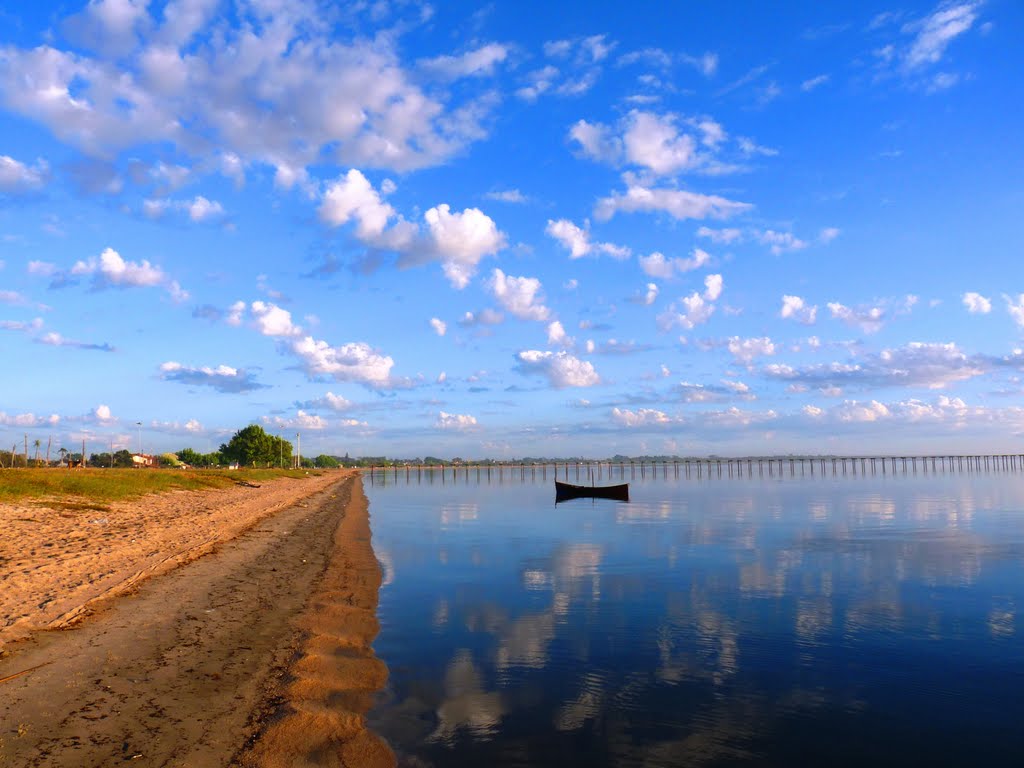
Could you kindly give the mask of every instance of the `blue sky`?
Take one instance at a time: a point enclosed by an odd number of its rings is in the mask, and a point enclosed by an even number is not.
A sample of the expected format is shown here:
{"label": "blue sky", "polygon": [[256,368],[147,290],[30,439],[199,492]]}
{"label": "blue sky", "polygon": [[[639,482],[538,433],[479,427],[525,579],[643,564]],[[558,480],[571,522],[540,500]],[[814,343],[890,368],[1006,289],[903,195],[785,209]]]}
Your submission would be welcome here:
{"label": "blue sky", "polygon": [[1022,451],[1024,346],[1022,89],[1024,9],[1018,2],[811,4],[458,4],[184,0],[97,0],[0,8],[0,441],[125,447],[153,450],[213,449],[248,422],[301,441],[305,454],[485,456],[707,453]]}

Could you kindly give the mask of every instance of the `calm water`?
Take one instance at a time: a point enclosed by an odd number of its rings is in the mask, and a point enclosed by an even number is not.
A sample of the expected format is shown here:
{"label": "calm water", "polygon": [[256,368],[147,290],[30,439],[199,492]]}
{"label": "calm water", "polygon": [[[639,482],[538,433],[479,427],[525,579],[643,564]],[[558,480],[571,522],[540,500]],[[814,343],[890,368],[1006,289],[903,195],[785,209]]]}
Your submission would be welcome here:
{"label": "calm water", "polygon": [[385,571],[379,609],[382,629],[374,648],[391,673],[370,721],[409,766],[519,766],[850,765],[1024,765],[1024,590],[1024,474],[688,480],[660,477],[632,481],[630,503],[581,500],[555,506],[551,470],[546,480],[466,480],[366,479],[375,549]]}

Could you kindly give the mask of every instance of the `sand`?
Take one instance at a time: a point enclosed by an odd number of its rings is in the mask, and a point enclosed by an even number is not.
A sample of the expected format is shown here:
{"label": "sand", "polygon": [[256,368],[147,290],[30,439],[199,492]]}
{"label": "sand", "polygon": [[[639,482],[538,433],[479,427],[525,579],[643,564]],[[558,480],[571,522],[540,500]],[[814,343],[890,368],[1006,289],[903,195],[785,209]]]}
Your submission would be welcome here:
{"label": "sand", "polygon": [[[25,551],[5,537],[0,585],[6,639],[6,657],[0,660],[0,766],[104,766],[127,761],[139,766],[393,766],[394,758],[386,744],[365,728],[365,714],[387,671],[369,647],[378,630],[375,612],[381,573],[370,544],[367,506],[358,477],[330,472],[326,477],[273,483],[263,488],[172,494],[123,505],[74,525],[50,510],[49,537],[25,531]],[[2,520],[16,525],[26,512],[38,520],[47,511],[2,508]],[[83,524],[111,534],[83,541]],[[9,582],[22,597],[20,601],[6,589]]]}

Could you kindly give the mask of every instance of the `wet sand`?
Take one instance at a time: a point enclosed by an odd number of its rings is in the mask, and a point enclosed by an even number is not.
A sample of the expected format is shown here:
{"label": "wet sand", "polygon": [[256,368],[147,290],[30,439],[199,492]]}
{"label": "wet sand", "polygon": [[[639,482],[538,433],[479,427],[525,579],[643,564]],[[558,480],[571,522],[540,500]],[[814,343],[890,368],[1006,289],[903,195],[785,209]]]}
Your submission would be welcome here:
{"label": "wet sand", "polygon": [[375,767],[395,764],[388,747],[365,729],[365,712],[387,673],[369,647],[377,632],[375,610],[381,574],[370,544],[367,504],[358,477],[333,475],[305,499],[257,518],[257,525],[208,547],[209,554],[155,576],[135,580],[114,599],[107,598],[73,629],[38,631],[7,647],[0,673],[0,766],[107,766],[126,761],[141,766],[280,766],[323,765]]}

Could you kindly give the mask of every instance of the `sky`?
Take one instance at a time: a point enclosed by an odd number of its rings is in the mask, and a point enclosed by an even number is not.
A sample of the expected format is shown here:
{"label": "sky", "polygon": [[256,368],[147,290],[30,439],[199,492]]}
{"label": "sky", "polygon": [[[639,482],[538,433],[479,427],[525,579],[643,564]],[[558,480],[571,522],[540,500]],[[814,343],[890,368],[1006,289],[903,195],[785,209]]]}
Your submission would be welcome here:
{"label": "sky", "polygon": [[1024,77],[1024,5],[1012,0],[929,3],[453,3],[256,0],[93,0],[0,4],[0,445],[46,442],[73,449],[214,450],[247,423],[301,442],[302,454],[466,457],[1024,452],[1024,229]]}

